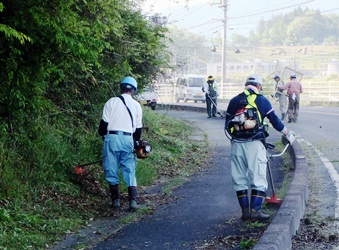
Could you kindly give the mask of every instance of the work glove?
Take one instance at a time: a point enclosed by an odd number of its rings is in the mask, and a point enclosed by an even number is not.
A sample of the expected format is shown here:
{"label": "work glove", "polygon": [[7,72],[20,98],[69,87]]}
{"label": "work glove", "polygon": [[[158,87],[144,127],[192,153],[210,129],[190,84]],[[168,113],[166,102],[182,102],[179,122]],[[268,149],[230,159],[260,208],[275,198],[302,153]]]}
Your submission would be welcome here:
{"label": "work glove", "polygon": [[140,149],[141,145],[140,141],[134,141],[134,150],[136,150]]}
{"label": "work glove", "polygon": [[294,135],[289,131],[287,135],[286,136],[287,140],[288,140],[290,145],[292,145],[296,139]]}

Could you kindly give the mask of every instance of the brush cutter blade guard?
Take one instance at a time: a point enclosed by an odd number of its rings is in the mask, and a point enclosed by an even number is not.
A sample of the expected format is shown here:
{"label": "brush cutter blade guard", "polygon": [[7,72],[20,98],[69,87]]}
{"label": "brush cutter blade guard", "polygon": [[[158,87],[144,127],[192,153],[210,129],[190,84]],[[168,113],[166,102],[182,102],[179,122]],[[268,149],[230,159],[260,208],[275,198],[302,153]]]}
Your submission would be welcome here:
{"label": "brush cutter blade guard", "polygon": [[265,200],[266,203],[272,203],[281,204],[283,200],[276,197],[278,196],[275,195],[270,196],[272,197],[266,197]]}
{"label": "brush cutter blade guard", "polygon": [[86,172],[85,167],[91,165],[95,164],[100,163],[102,162],[101,158],[99,161],[91,162],[84,164],[82,164],[74,165],[73,170],[74,168],[74,173],[80,175],[85,173]]}
{"label": "brush cutter blade guard", "polygon": [[84,174],[86,170],[84,170],[86,169],[80,166],[76,165],[75,165],[73,169],[74,169],[74,173],[78,175],[80,175]]}

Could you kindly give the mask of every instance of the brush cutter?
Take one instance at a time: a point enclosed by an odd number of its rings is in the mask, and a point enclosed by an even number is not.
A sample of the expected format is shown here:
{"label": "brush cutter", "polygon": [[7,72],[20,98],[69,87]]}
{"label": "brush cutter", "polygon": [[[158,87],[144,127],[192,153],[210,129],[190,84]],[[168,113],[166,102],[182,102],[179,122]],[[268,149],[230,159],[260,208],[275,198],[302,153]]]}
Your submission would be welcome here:
{"label": "brush cutter", "polygon": [[[278,198],[277,197],[275,193],[275,188],[274,186],[272,174],[270,166],[270,159],[274,157],[278,157],[284,154],[290,144],[288,143],[285,147],[283,151],[279,154],[272,155],[268,155],[267,166],[270,179],[270,182],[272,190],[272,196],[270,197],[266,197],[265,200],[266,203],[275,203],[279,204],[282,203],[283,200]],[[275,146],[271,144],[267,143],[268,147],[268,148],[273,149]]]}
{"label": "brush cutter", "polygon": [[222,117],[224,117],[221,112],[218,108],[218,107],[214,101],[213,102],[213,98],[211,98],[209,94],[206,92],[207,96],[208,96],[212,103],[216,108],[218,112],[217,113]]}
{"label": "brush cutter", "polygon": [[103,161],[101,160],[97,161],[84,164],[82,164],[74,165],[73,169],[74,169],[75,174],[81,175],[85,173],[85,167],[91,165],[95,164],[100,163]]}
{"label": "brush cutter", "polygon": [[[149,157],[153,148],[152,147],[152,143],[151,145],[148,141],[142,140],[140,140],[135,142],[135,148],[134,152],[138,158],[142,159],[147,158]],[[84,174],[86,172],[85,167],[91,165],[92,165],[103,162],[101,161],[103,160],[98,160],[100,161],[96,161],[83,164],[78,164],[73,166],[74,172],[75,174],[80,175]]]}

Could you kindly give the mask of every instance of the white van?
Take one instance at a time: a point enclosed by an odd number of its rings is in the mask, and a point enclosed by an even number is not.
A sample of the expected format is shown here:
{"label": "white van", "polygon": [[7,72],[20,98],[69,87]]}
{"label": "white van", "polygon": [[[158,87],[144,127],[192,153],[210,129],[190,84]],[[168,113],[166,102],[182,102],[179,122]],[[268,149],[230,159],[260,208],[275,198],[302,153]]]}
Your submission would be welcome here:
{"label": "white van", "polygon": [[176,102],[178,102],[182,99],[185,103],[189,100],[193,100],[194,102],[201,101],[205,104],[205,93],[201,91],[205,81],[206,81],[205,76],[201,75],[184,75],[177,78],[175,96]]}

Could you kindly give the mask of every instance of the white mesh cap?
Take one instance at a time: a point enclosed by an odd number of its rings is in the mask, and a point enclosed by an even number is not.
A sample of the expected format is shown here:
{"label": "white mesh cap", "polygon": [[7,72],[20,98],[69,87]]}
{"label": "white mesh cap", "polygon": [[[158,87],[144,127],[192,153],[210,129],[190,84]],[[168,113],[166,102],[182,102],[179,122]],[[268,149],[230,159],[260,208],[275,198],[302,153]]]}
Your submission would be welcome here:
{"label": "white mesh cap", "polygon": [[262,84],[262,78],[259,76],[255,74],[251,74],[253,75],[249,75],[246,80],[246,85],[250,84],[256,86],[259,84]]}

